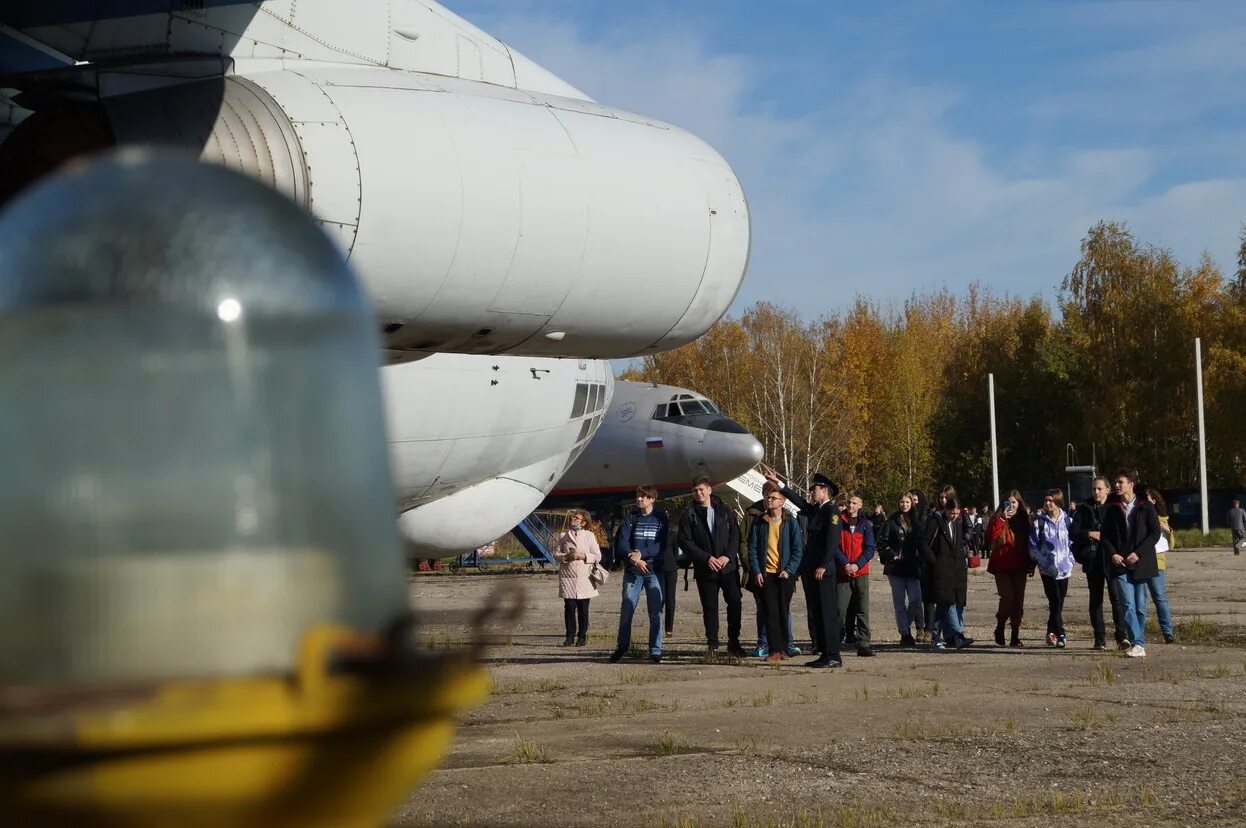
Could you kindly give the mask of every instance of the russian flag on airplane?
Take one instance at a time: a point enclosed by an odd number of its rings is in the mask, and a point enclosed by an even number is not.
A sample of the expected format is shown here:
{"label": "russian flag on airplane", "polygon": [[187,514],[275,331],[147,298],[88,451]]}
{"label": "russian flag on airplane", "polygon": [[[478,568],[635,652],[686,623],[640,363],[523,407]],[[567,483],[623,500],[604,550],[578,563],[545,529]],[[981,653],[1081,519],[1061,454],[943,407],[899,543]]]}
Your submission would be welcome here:
{"label": "russian flag on airplane", "polygon": [[663,439],[659,437],[650,437],[646,439],[646,447],[650,449],[660,449],[664,448]]}

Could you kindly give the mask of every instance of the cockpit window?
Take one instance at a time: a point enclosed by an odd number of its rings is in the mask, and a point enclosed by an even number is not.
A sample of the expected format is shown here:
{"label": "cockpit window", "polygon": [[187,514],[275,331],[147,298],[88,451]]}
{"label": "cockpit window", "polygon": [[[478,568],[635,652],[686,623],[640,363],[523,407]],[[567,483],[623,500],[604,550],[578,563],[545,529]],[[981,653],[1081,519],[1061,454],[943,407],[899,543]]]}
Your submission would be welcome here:
{"label": "cockpit window", "polygon": [[691,415],[711,413],[706,405],[699,401],[693,400],[691,401],[685,401],[680,404],[683,411],[684,415]]}

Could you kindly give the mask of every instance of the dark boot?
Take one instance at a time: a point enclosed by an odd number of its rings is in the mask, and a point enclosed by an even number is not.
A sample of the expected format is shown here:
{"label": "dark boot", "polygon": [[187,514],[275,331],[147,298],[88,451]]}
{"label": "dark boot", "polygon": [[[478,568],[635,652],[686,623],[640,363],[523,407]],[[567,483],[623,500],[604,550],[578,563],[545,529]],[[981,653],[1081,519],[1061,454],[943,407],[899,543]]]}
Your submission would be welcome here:
{"label": "dark boot", "polygon": [[562,644],[565,648],[573,645],[573,637],[571,634],[567,634]]}
{"label": "dark boot", "polygon": [[1023,646],[1019,634],[1019,625],[1012,625],[1011,632],[1011,638],[1009,646],[1016,648],[1022,648]]}
{"label": "dark boot", "polygon": [[1005,624],[1002,620],[997,623],[994,635],[994,639],[997,646],[1003,647],[1005,644]]}

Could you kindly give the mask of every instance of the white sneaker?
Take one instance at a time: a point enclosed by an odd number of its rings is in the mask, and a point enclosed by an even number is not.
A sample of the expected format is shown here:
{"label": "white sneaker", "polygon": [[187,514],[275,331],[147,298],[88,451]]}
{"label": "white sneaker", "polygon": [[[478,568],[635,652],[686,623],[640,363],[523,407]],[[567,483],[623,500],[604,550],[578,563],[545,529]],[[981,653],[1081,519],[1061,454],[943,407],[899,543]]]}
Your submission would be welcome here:
{"label": "white sneaker", "polygon": [[1126,653],[1127,656],[1133,658],[1140,658],[1146,656],[1146,652],[1143,646],[1139,645],[1133,645]]}

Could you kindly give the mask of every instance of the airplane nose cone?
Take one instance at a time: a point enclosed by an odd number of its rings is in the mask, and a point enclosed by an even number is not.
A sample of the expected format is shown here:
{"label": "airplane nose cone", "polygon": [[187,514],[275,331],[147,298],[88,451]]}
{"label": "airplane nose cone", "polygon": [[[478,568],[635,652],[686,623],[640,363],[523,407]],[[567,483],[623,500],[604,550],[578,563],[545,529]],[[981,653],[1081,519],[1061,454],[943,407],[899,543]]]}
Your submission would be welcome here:
{"label": "airplane nose cone", "polygon": [[715,479],[728,480],[734,479],[755,466],[764,457],[764,450],[760,442],[739,424],[724,418],[725,422],[735,427],[732,431],[725,428],[708,429],[704,437],[702,449],[704,465],[709,476]]}

